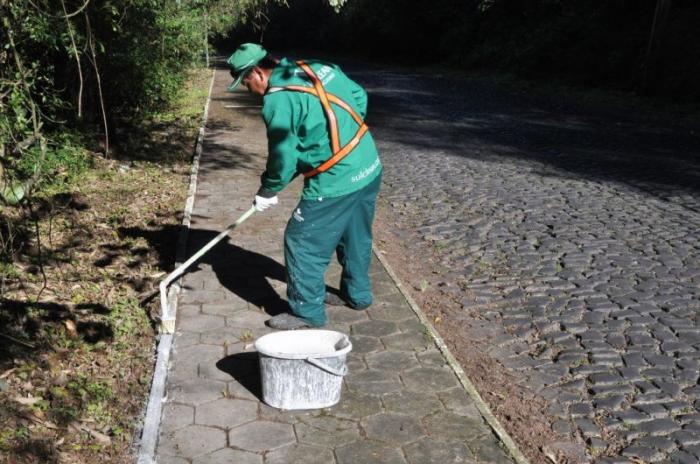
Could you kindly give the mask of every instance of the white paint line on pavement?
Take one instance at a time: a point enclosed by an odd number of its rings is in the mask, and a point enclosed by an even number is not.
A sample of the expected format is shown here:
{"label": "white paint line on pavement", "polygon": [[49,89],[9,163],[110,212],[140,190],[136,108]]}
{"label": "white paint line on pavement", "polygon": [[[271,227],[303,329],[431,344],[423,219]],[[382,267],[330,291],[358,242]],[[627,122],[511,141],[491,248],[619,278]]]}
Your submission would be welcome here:
{"label": "white paint line on pavement", "polygon": [[[171,350],[177,305],[178,296],[181,288],[180,283],[182,276],[177,282],[173,283],[168,294],[169,305],[169,315],[162,315],[170,320],[161,321],[165,325],[171,325],[171,333],[162,333],[158,343],[156,363],[145,417],[139,445],[138,464],[155,464],[155,455],[161,419],[161,414],[167,377],[168,365]],[[183,219],[183,228],[180,234],[176,249],[176,267],[185,260],[187,238],[193,209],[196,190],[199,162],[202,152],[202,146],[216,70],[213,69],[208,96],[204,109],[201,125],[198,134],[190,176],[190,181]]]}
{"label": "white paint line on pavement", "polygon": [[373,251],[376,256],[423,325],[428,329],[435,343],[459,379],[466,391],[468,395],[472,398],[481,414],[516,462],[518,464],[529,464],[528,460],[522,453],[507,432],[494,416],[486,402],[484,401],[467,375],[452,354],[442,338],[430,322],[418,305],[405,288],[379,249],[373,244]]}
{"label": "white paint line on pavement", "polygon": [[262,105],[225,105],[224,108],[262,108]]}

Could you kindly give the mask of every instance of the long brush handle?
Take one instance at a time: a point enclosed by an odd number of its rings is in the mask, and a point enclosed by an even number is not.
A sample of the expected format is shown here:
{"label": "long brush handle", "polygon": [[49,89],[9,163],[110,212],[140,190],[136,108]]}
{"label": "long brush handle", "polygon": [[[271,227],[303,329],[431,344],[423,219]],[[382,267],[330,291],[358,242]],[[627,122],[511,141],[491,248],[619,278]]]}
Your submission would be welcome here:
{"label": "long brush handle", "polygon": [[163,330],[167,333],[174,333],[174,318],[169,316],[169,310],[167,292],[167,287],[175,280],[182,275],[188,267],[200,258],[233,230],[241,224],[256,212],[255,206],[253,206],[239,217],[234,223],[230,225],[185,262],[172,272],[160,283],[161,307],[161,319],[163,322]]}

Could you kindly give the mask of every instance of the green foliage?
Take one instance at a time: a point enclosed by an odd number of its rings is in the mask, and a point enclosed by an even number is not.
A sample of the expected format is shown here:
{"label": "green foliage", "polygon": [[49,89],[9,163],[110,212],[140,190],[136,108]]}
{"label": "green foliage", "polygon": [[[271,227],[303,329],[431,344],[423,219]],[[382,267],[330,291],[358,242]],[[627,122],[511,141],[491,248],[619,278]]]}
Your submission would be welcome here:
{"label": "green foliage", "polygon": [[114,341],[119,347],[126,348],[131,340],[132,335],[149,329],[148,319],[144,311],[140,308],[138,300],[134,298],[122,298],[114,306],[108,318],[108,320],[114,332]]}
{"label": "green foliage", "polygon": [[27,150],[17,165],[17,172],[23,177],[28,177],[37,172],[42,172],[42,181],[39,187],[59,187],[70,182],[85,172],[92,165],[92,160],[83,148],[78,137],[71,133],[56,133],[47,149],[44,157],[37,147]]}
{"label": "green foliage", "polygon": [[[210,37],[223,33],[267,4],[267,0],[242,0],[231,2],[220,0],[110,0],[86,3],[82,0],[0,0],[0,180],[0,203],[17,204],[35,192],[78,176],[89,163],[82,145],[97,151],[105,151],[110,136],[114,145],[118,129],[137,125],[143,116],[163,108],[175,97],[192,65],[200,61]],[[102,133],[102,146],[98,148],[97,133]]]}
{"label": "green foliage", "polygon": [[5,182],[3,187],[0,192],[0,196],[4,202],[10,205],[14,206],[20,203],[24,199],[25,195],[24,186],[23,188],[22,184],[16,181],[8,181],[10,182]]}
{"label": "green foliage", "polygon": [[[647,53],[654,14],[658,0],[621,0],[613,2],[591,2],[567,0],[436,0],[428,3],[423,0],[349,0],[336,14],[331,6],[324,7],[316,0],[294,0],[288,8],[271,8],[264,43],[271,49],[308,48],[310,44],[330,52],[339,50],[373,58],[422,65],[449,65],[465,68],[495,69],[530,78],[553,78],[590,86],[603,86],[628,90],[645,90],[661,96],[700,101],[700,8],[700,3],[688,0],[672,0],[667,21],[659,33],[658,56],[653,60]],[[644,69],[651,69],[649,87],[645,89]],[[250,32],[239,28],[235,37],[251,37]]]}

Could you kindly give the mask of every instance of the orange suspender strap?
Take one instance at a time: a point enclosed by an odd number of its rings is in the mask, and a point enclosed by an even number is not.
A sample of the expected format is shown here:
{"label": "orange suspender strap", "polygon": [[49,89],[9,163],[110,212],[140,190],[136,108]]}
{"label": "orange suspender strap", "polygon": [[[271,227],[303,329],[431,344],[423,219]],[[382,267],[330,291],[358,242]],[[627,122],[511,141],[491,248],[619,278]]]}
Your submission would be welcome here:
{"label": "orange suspender strap", "polygon": [[[274,88],[269,90],[287,90],[303,92],[317,96],[319,99],[326,115],[328,121],[333,155],[317,167],[303,174],[305,178],[312,177],[319,173],[325,172],[347,155],[358,145],[361,139],[368,131],[368,127],[363,120],[350,106],[335,95],[327,93],[320,80],[309,66],[302,61],[297,61],[297,65],[301,67],[310,78],[315,88],[299,86],[289,86]],[[329,102],[332,102],[347,111],[359,126],[358,131],[346,145],[340,148],[340,140],[336,116]]]}
{"label": "orange suspender strap", "polygon": [[[326,93],[328,100],[333,103],[339,106],[348,112],[353,118],[360,127],[364,122],[360,116],[345,102],[333,94]],[[286,86],[284,87],[274,87],[270,90],[286,90],[297,91],[307,93],[318,97],[317,90],[307,87],[299,86]]]}
{"label": "orange suspender strap", "polygon": [[335,114],[331,107],[325,90],[320,80],[311,68],[304,62],[300,60],[296,62],[298,66],[300,66],[310,78],[316,91],[328,120],[332,152],[335,153],[340,150],[339,133]]}
{"label": "orange suspender strap", "polygon": [[359,144],[360,140],[368,130],[368,125],[363,124],[353,138],[339,151],[333,154],[333,156],[314,169],[303,174],[305,178],[312,177],[319,173],[324,172],[329,169],[335,164],[347,155]]}

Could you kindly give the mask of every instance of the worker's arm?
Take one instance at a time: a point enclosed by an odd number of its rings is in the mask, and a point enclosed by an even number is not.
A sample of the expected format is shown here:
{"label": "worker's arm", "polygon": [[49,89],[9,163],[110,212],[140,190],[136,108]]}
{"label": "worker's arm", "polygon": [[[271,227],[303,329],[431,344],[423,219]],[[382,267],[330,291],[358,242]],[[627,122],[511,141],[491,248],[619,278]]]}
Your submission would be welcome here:
{"label": "worker's arm", "polygon": [[359,114],[362,119],[365,119],[367,112],[367,107],[368,99],[366,91],[362,87],[352,80],[353,79],[348,78],[349,85],[354,99],[357,104],[359,110]]}
{"label": "worker's arm", "polygon": [[292,109],[291,92],[279,92],[283,95],[275,95],[269,97],[281,100],[265,105],[263,109],[263,118],[267,127],[268,147],[268,158],[265,172],[261,175],[261,187],[257,195],[271,197],[285,188],[297,174],[298,145],[299,143],[297,133],[298,117]]}

